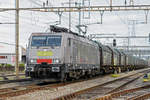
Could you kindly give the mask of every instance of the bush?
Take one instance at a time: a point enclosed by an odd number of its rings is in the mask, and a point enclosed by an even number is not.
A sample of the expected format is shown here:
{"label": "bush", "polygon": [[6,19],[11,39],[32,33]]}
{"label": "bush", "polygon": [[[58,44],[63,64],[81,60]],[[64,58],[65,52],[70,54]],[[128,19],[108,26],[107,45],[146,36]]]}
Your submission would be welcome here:
{"label": "bush", "polygon": [[10,64],[6,64],[6,67],[12,67],[12,65]]}
{"label": "bush", "polygon": [[19,67],[25,67],[25,64],[21,63],[23,64],[19,64]]}
{"label": "bush", "polygon": [[0,67],[3,67],[7,64],[0,64]]}

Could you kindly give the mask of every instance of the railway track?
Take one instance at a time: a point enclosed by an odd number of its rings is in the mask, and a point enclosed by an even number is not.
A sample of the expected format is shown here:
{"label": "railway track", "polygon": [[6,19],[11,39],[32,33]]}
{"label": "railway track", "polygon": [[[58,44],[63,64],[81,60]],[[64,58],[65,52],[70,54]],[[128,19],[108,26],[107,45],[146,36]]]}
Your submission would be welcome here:
{"label": "railway track", "polygon": [[112,93],[102,97],[100,97],[94,100],[118,100],[116,99],[121,100],[144,100],[150,98],[150,92],[149,94],[150,90],[150,85],[146,85],[144,86],[138,87],[136,88],[128,89],[117,92]]}
{"label": "railway track", "polygon": [[4,78],[2,79],[4,80],[0,80],[0,85],[5,84],[19,82],[23,82],[32,81],[32,79],[28,77],[29,78],[26,78],[24,73],[19,74],[20,77],[23,76],[25,77],[23,78],[15,79],[15,76],[17,75],[12,74],[8,74],[4,75],[6,74],[1,74],[0,77]]}
{"label": "railway track", "polygon": [[34,81],[30,78],[26,78],[24,79],[18,79],[10,80],[6,80],[0,81],[0,85],[5,84],[12,83],[21,82]]}
{"label": "railway track", "polygon": [[29,93],[30,93],[41,90],[52,90],[57,87],[66,85],[67,84],[71,84],[69,83],[59,83],[46,85],[33,84],[35,83],[32,84],[23,86],[19,86],[8,88],[0,89],[0,100],[3,99],[1,100],[8,98],[8,97],[12,97],[22,95]]}
{"label": "railway track", "polygon": [[[96,86],[83,90],[73,93],[63,96],[59,97],[53,100],[71,100],[69,99],[78,100],[93,100],[97,98],[98,96],[102,96],[108,94],[113,93],[120,90],[129,84],[131,84],[131,82],[133,82],[139,78],[144,75],[144,73],[140,73],[140,74],[129,75],[129,76],[118,79],[113,81],[107,82],[103,84]],[[106,96],[106,99],[103,99],[103,98],[99,100],[110,100],[112,99],[107,99],[110,97]]]}
{"label": "railway track", "polygon": [[[6,74],[6,75],[2,73],[1,75],[0,73],[0,77],[6,77],[17,76],[14,74]],[[25,75],[26,74],[22,73],[17,75],[22,76],[24,75],[25,77]]]}
{"label": "railway track", "polygon": [[119,80],[117,80],[113,82],[109,82],[105,84],[95,87],[92,88],[87,90],[76,97],[75,96],[74,100],[88,100],[89,99],[94,100],[97,96],[98,95],[104,95],[110,93],[111,93],[120,89],[127,85],[133,81],[134,81],[140,77],[142,76],[140,75],[133,75],[135,76],[131,76],[124,78],[123,78]]}
{"label": "railway track", "polygon": [[[104,89],[108,88],[107,92],[106,90],[105,90],[105,94],[110,93],[116,91],[117,91],[124,86],[126,86],[126,84],[131,82],[135,80],[141,76],[143,75],[143,73],[137,74],[137,72],[132,72],[134,73],[129,72],[131,73],[130,75],[126,75],[120,78],[110,80],[110,81],[102,83],[98,83],[100,79],[103,80],[103,79],[107,80],[108,79],[104,79],[108,76],[104,76],[99,79],[94,79],[86,80],[82,80],[74,82],[60,83],[56,83],[45,85],[38,85],[34,84],[26,86],[15,87],[11,88],[0,89],[0,99],[3,99],[17,96],[24,95],[29,93],[32,94],[34,92],[38,92],[42,90],[44,91],[48,91],[50,92],[49,95],[52,95],[48,97],[53,97],[49,99],[51,100],[53,98],[55,100],[63,100],[78,99],[82,99],[82,95],[86,94],[86,95],[90,93],[91,90],[99,87],[103,87],[103,91]],[[107,86],[114,84],[112,83],[116,84],[120,84],[120,86],[109,87]],[[80,89],[80,87],[84,87],[83,86],[88,88],[85,89]],[[90,87],[88,86],[89,84],[93,84],[94,86]],[[73,93],[67,94],[66,90]],[[77,89],[77,85],[80,90],[79,92],[79,90],[75,90],[76,89]],[[62,91],[64,94],[66,93],[67,95],[62,95]],[[122,82],[122,84],[121,85],[118,81]],[[73,90],[77,91],[76,92],[72,92],[72,90]],[[88,85],[86,87],[85,84],[87,84]],[[101,84],[99,85],[95,85],[96,84]],[[90,98],[94,96],[92,94],[92,96]],[[71,88],[75,87],[72,89]],[[16,100],[15,98],[14,100]],[[70,90],[67,90],[68,89]],[[60,95],[57,95],[58,94]]]}
{"label": "railway track", "polygon": [[8,98],[8,97],[12,97],[22,95],[33,92],[41,90],[45,90],[54,88],[60,86],[65,85],[63,83],[61,84],[54,84],[43,86],[41,86],[34,84],[26,86],[20,86],[9,88],[0,89],[0,99],[3,99],[1,100]]}
{"label": "railway track", "polygon": [[[94,78],[84,79],[79,80],[71,81],[64,83],[56,82],[58,83],[53,82],[55,83],[47,81],[47,83],[43,83],[39,81],[45,81],[43,80],[33,80],[32,79],[33,83],[29,85],[19,86],[8,88],[6,88],[0,89],[0,100],[3,99],[10,97],[12,97],[22,95],[29,93],[36,92],[34,91],[47,90],[55,90],[53,91],[57,90],[57,87],[59,87],[67,85],[74,83],[85,81],[95,79],[100,77],[102,76],[98,76]],[[21,83],[21,80],[17,80],[20,81]],[[16,81],[14,80],[13,80],[14,82]],[[31,80],[30,78],[29,80]]]}

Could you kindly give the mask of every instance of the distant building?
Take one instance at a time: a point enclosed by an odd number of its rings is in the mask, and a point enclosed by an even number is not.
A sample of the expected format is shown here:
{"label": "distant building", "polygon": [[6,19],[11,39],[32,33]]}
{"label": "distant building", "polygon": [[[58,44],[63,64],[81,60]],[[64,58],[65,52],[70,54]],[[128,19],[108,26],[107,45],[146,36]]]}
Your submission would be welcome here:
{"label": "distant building", "polygon": [[0,64],[8,64],[15,65],[15,64],[16,58],[15,60],[16,55],[12,53],[0,53]]}
{"label": "distant building", "polygon": [[[15,65],[16,58],[15,49],[15,45],[4,44],[0,43],[0,64],[8,64]],[[23,47],[19,47],[19,62],[25,62],[25,57],[26,51]]]}

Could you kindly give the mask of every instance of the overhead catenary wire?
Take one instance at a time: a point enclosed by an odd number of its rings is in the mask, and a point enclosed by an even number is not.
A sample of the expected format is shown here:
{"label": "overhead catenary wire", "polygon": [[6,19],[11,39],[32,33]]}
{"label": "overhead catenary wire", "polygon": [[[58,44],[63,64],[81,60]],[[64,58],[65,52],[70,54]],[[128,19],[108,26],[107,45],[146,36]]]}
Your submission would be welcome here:
{"label": "overhead catenary wire", "polygon": [[[37,5],[42,7],[42,4],[40,4],[36,2],[36,3],[34,2],[34,4],[37,4]],[[65,20],[68,20],[68,17],[67,16],[64,16],[62,15],[63,18],[65,18]],[[77,19],[73,18],[74,23],[77,23]],[[50,6],[52,6],[52,4],[49,2]],[[37,1],[40,1],[42,3],[42,1],[41,0],[37,0]],[[58,15],[57,13],[54,14]],[[33,0],[32,0],[33,1]],[[33,2],[32,2],[33,3]],[[75,26],[75,25],[74,26]]]}
{"label": "overhead catenary wire", "polygon": [[[79,19],[71,18],[73,19],[72,22],[74,23],[72,23],[74,26],[74,28],[72,29],[77,30],[76,27],[76,26],[78,23],[77,19],[78,20]],[[31,2],[38,6],[42,6],[40,7],[44,6],[42,5],[43,1],[39,0],[36,1],[41,2],[41,4],[36,2]],[[65,21],[66,19],[68,22],[68,17],[64,16],[62,16],[64,20],[65,17]],[[50,6],[52,6],[52,5],[49,1]],[[55,14],[57,14],[56,12]],[[32,0],[32,1],[33,1],[34,0]],[[90,32],[90,29],[89,30]],[[91,31],[92,33],[92,30]]]}
{"label": "overhead catenary wire", "polygon": [[[122,23],[126,25],[126,23],[116,12],[115,15],[119,18]],[[108,3],[109,5],[109,1],[108,0],[104,0]]]}
{"label": "overhead catenary wire", "polygon": [[[30,20],[32,19],[24,16],[19,16],[24,19],[28,19]],[[16,14],[12,13],[4,12],[2,13],[7,13],[11,15],[13,14],[14,15]],[[11,17],[3,16],[3,18],[8,18],[9,19],[13,17]],[[32,0],[34,3],[36,2]],[[43,23],[41,22],[43,24],[44,24],[44,20]],[[28,24],[29,24],[29,23],[28,22]]]}
{"label": "overhead catenary wire", "polygon": [[[33,27],[33,24],[28,21],[32,19],[29,18],[27,17],[20,16],[21,18],[22,19],[22,17],[23,17],[23,19],[25,19],[25,20],[20,20],[24,22],[20,24],[28,24],[28,25],[31,25]],[[40,23],[39,24],[34,24],[35,25],[40,27],[44,27],[44,26],[41,26],[41,24],[45,24],[44,22],[39,21]],[[3,18],[7,18],[10,19],[10,18],[14,20],[15,18],[12,17],[8,17],[8,16],[0,15],[0,16],[2,16]],[[11,13],[7,13],[12,15]],[[6,14],[7,12],[5,12]],[[12,14],[15,15],[15,14]],[[40,24],[40,23],[42,23]]]}

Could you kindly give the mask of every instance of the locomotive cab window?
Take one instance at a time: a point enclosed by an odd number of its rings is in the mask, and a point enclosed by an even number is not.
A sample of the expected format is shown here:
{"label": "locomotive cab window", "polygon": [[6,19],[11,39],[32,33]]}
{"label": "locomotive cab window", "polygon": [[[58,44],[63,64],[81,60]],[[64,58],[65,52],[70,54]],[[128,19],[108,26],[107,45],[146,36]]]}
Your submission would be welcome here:
{"label": "locomotive cab window", "polygon": [[34,46],[45,46],[46,42],[46,36],[33,36],[32,39],[31,45]]}
{"label": "locomotive cab window", "polygon": [[47,36],[33,36],[32,39],[31,46],[61,46],[61,39],[62,37],[58,35],[51,35]]}
{"label": "locomotive cab window", "polygon": [[48,36],[47,41],[47,45],[50,46],[61,46],[61,36]]}

